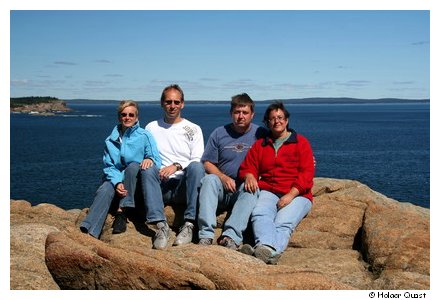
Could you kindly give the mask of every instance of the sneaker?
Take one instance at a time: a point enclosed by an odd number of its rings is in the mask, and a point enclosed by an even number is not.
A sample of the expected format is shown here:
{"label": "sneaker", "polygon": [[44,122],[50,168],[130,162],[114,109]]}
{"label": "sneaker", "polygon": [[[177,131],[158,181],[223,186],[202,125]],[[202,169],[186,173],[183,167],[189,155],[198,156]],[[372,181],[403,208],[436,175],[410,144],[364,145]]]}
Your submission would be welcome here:
{"label": "sneaker", "polygon": [[184,225],[180,228],[179,233],[176,238],[173,244],[175,246],[177,246],[187,244],[191,242],[193,237],[193,234],[194,224],[191,224],[193,223],[187,221]]}
{"label": "sneaker", "polygon": [[238,248],[237,244],[235,243],[233,239],[227,236],[225,236],[220,240],[219,245],[220,245],[232,250],[237,250]]}
{"label": "sneaker", "polygon": [[266,245],[260,245],[255,248],[254,256],[261,260],[267,264],[271,264],[276,265],[280,257],[280,254],[277,254],[275,250],[272,248]]}
{"label": "sneaker", "polygon": [[200,239],[198,244],[200,245],[209,246],[207,245],[212,245],[213,241],[213,239],[211,238],[202,238]]}
{"label": "sneaker", "polygon": [[279,259],[281,255],[282,254],[277,254],[275,255],[269,259],[269,260],[267,264],[276,265],[277,265]]}
{"label": "sneaker", "polygon": [[252,247],[252,246],[248,244],[245,244],[238,250],[242,253],[252,256],[254,255],[255,251],[254,247]]}
{"label": "sneaker", "polygon": [[127,227],[127,219],[124,213],[122,212],[117,212],[114,219],[112,227],[113,227],[113,231],[112,232],[113,234],[117,234],[125,232]]}
{"label": "sneaker", "polygon": [[155,235],[153,245],[153,249],[162,249],[166,248],[169,238],[169,228],[168,224],[164,221],[162,221],[156,224],[158,229]]}

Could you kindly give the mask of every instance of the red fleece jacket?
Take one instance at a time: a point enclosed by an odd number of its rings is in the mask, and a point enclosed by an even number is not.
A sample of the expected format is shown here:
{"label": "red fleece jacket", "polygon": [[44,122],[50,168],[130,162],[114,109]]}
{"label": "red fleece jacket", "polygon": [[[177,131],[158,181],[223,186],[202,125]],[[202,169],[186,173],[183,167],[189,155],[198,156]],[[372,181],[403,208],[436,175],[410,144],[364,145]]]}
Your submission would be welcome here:
{"label": "red fleece jacket", "polygon": [[308,140],[303,136],[290,129],[292,135],[281,146],[276,154],[272,139],[268,136],[257,140],[248,152],[239,169],[239,179],[243,181],[246,173],[252,173],[258,181],[258,185],[260,189],[269,191],[280,196],[288,193],[292,187],[297,188],[300,196],[303,196],[313,201],[313,197],[311,191],[313,185],[314,171],[314,161],[312,149]]}

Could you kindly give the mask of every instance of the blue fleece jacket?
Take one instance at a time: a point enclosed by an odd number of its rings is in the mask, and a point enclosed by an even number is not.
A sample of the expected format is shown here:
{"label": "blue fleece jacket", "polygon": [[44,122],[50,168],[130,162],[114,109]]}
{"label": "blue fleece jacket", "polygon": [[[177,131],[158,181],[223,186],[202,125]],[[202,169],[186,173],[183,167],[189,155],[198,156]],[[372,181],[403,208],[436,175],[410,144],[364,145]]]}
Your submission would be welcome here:
{"label": "blue fleece jacket", "polygon": [[106,138],[105,143],[104,155],[103,157],[104,167],[103,171],[105,176],[114,186],[118,183],[123,181],[124,177],[124,170],[130,163],[135,162],[139,163],[146,158],[150,158],[159,169],[161,165],[161,161],[156,142],[149,131],[139,127],[139,122],[131,127],[126,129],[122,137],[120,138],[121,125],[119,124],[115,126],[110,136]]}

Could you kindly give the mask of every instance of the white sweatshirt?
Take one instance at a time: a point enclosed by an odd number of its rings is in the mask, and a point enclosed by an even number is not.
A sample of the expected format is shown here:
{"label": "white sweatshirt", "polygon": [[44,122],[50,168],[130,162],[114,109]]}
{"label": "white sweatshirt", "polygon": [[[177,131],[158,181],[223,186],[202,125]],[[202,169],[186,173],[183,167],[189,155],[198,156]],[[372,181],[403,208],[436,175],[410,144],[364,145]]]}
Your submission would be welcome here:
{"label": "white sweatshirt", "polygon": [[[184,170],[191,162],[195,161],[199,162],[204,152],[204,142],[202,130],[199,126],[185,119],[175,124],[171,124],[165,123],[163,119],[160,119],[155,121],[150,122],[145,128],[150,131],[156,141],[162,162],[161,168],[171,165],[176,162],[180,164]],[[183,173],[183,171],[178,171],[170,177],[180,177]]]}

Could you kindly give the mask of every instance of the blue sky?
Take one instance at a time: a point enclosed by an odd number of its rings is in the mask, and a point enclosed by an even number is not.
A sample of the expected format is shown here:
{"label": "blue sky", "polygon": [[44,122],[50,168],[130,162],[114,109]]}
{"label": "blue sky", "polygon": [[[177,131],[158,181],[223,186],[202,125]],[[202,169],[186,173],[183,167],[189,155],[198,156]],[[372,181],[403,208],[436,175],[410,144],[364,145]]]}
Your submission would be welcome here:
{"label": "blue sky", "polygon": [[229,100],[232,95],[246,91],[256,100],[312,97],[399,98],[416,99],[429,98],[430,42],[429,11],[210,11],[12,11],[10,33],[10,97],[49,95],[64,99],[84,98],[91,99],[117,99],[129,98],[141,101],[158,99],[162,88],[171,83],[181,84],[187,100]]}

